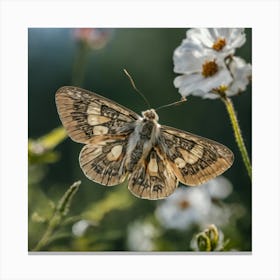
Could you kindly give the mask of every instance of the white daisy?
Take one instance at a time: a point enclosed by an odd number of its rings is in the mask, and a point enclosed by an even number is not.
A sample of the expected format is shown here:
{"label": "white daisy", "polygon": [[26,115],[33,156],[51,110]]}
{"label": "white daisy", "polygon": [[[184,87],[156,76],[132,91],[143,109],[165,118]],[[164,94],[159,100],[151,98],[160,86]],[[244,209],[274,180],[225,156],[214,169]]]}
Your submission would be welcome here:
{"label": "white daisy", "polygon": [[242,46],[246,40],[245,34],[243,28],[195,28],[187,31],[187,37],[178,48],[175,49],[173,57],[174,65],[174,72],[182,75],[175,78],[174,83],[175,87],[179,89],[179,93],[183,96],[193,95],[213,99],[221,97],[217,92],[222,92],[229,96],[236,94],[245,89],[248,84],[251,73],[251,64],[246,64],[244,60],[233,56],[235,49]]}
{"label": "white daisy", "polygon": [[246,41],[246,35],[244,32],[244,28],[194,28],[187,31],[187,40],[199,46],[207,53],[214,53],[224,58],[229,55],[235,54],[235,49],[241,47]]}
{"label": "white daisy", "polygon": [[176,77],[174,81],[174,86],[179,89],[180,95],[185,96],[192,95],[201,96],[205,98],[218,98],[219,96],[213,93],[209,94],[213,89],[218,88],[222,85],[229,85],[232,81],[232,77],[229,72],[223,60],[217,59],[212,55],[207,55],[196,57],[190,52],[182,53],[179,51],[175,50],[174,57],[174,71],[178,73],[182,73],[183,75]]}

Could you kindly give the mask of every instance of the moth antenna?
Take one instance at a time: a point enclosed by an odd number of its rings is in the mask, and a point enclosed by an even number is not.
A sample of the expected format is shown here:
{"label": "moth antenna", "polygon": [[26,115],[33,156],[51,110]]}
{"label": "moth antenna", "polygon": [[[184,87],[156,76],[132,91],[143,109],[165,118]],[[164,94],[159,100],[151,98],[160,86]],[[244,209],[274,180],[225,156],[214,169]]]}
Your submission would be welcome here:
{"label": "moth antenna", "polygon": [[182,97],[181,100],[165,105],[159,107],[154,110],[157,111],[164,108],[168,107],[181,105],[183,103],[187,101],[186,97]]}
{"label": "moth antenna", "polygon": [[150,107],[151,109],[151,106],[149,102],[143,93],[139,90],[138,89],[136,86],[134,81],[131,76],[126,69],[123,69],[124,72],[129,79],[131,83],[132,86],[136,92],[138,92],[145,102],[149,109]]}

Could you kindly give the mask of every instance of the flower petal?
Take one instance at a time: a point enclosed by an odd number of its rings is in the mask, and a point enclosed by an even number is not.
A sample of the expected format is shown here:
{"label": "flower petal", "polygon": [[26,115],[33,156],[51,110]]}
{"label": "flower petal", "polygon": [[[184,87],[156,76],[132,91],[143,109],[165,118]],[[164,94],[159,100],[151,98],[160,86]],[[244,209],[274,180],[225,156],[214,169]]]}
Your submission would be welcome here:
{"label": "flower petal", "polygon": [[[195,56],[193,52],[189,51],[185,51],[184,49],[179,47],[175,50],[173,58],[174,64],[174,71],[175,73],[186,74],[191,74],[201,72],[202,66],[206,59],[205,56],[200,56],[202,57]],[[211,60],[210,56],[208,60]]]}
{"label": "flower petal", "polygon": [[246,88],[249,83],[252,73],[252,69],[251,64],[246,63],[246,61],[239,57],[233,57],[232,61],[229,66],[229,68],[232,74],[234,79],[227,92],[227,95],[230,96],[235,95],[243,91],[245,91]]}
{"label": "flower petal", "polygon": [[212,48],[213,42],[214,42],[212,34],[210,33],[208,28],[194,28],[187,31],[187,38],[188,38],[194,42],[205,47]]}
{"label": "flower petal", "polygon": [[[185,75],[180,76],[175,78],[174,82],[174,86],[178,88],[179,88],[179,92],[182,96],[193,95],[200,96],[205,98],[209,98],[209,95],[205,95],[214,89],[219,87],[222,85],[227,85],[231,83],[232,79],[231,75],[230,74],[226,68],[223,68],[217,72],[214,76],[206,78],[201,74]],[[213,97],[213,98],[217,98],[218,96],[212,93]]]}
{"label": "flower petal", "polygon": [[229,196],[229,195],[232,191],[233,188],[231,183],[228,179],[223,176],[220,176],[216,178],[209,181],[207,186],[211,197],[217,199],[223,199]]}
{"label": "flower petal", "polygon": [[244,32],[244,28],[232,28],[230,31],[230,38],[228,38],[228,45],[232,48],[238,48],[242,46],[246,41],[246,34]]}

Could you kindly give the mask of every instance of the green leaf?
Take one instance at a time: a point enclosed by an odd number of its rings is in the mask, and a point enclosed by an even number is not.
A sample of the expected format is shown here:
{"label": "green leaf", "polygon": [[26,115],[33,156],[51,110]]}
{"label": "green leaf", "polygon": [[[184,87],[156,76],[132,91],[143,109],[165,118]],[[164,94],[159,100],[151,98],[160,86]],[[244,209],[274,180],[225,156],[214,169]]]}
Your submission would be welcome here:
{"label": "green leaf", "polygon": [[121,187],[119,187],[118,191],[108,193],[108,194],[103,200],[99,201],[91,206],[83,215],[85,219],[92,220],[96,222],[97,222],[101,221],[106,214],[114,210],[121,210],[129,208],[132,205],[133,201],[131,197],[131,196],[127,190],[127,188]]}

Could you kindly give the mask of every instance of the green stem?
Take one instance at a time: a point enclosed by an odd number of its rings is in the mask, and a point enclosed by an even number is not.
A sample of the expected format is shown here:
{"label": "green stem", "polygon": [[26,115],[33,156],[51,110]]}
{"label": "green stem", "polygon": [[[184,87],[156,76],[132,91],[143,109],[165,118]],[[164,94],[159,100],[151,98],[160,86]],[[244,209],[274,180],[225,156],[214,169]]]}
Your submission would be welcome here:
{"label": "green stem", "polygon": [[224,96],[221,98],[225,105],[230,118],[234,133],[237,144],[242,156],[243,161],[247,170],[249,176],[252,181],[252,169],[251,164],[246,147],[245,146],[243,138],[241,132],[234,107],[232,102],[228,97]]}
{"label": "green stem", "polygon": [[88,54],[89,56],[90,49],[87,43],[85,42],[79,42],[79,44],[76,57],[74,61],[73,67],[72,78],[72,84],[77,86],[81,86],[83,82],[85,74],[86,67],[88,59]]}
{"label": "green stem", "polygon": [[54,232],[58,227],[63,217],[67,215],[73,197],[77,191],[81,183],[81,181],[77,181],[72,185],[70,187],[65,193],[58,203],[54,213],[50,220],[49,220],[47,228],[45,232],[37,244],[34,248],[33,251],[39,251],[47,245]]}

